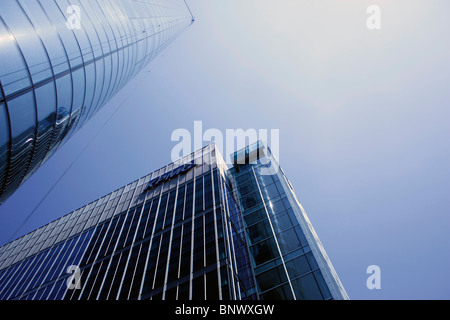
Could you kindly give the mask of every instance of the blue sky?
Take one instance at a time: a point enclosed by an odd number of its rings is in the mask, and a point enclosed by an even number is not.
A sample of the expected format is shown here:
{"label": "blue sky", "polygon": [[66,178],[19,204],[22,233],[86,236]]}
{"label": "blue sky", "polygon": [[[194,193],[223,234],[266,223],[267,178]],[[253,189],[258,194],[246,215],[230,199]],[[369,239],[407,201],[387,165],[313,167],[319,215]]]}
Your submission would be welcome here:
{"label": "blue sky", "polygon": [[[19,233],[23,235],[108,193],[170,162],[172,132],[180,127],[193,131],[194,121],[201,120],[205,129],[280,129],[280,161],[325,248],[351,299],[450,299],[450,265],[449,249],[450,129],[448,122],[450,115],[450,43],[444,39],[450,26],[447,13],[450,5],[446,0],[349,1],[253,0],[190,0],[190,5],[197,21],[129,84],[1,207],[0,245],[7,242],[38,202],[119,106],[123,105]],[[373,4],[380,5],[382,30],[368,31],[366,7]],[[366,268],[371,265],[379,265],[381,269],[381,290],[368,290]]]}

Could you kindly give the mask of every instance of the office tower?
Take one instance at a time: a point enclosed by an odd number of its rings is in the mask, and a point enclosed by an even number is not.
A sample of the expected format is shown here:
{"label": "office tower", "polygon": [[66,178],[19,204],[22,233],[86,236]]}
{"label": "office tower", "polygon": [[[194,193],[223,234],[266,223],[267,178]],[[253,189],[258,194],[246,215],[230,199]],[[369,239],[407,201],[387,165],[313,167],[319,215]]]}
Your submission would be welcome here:
{"label": "office tower", "polygon": [[310,221],[295,194],[293,187],[280,166],[277,159],[272,155],[270,148],[265,146],[262,142],[257,142],[231,155],[233,166],[229,171],[236,196],[240,205],[246,231],[252,264],[259,294],[265,299],[312,300],[331,299],[338,300],[349,298],[325,251]]}
{"label": "office tower", "polygon": [[176,37],[194,21],[185,0],[137,0],[7,0],[1,2],[0,19],[0,205],[52,155],[64,142],[90,119],[122,88]]}
{"label": "office tower", "polygon": [[83,299],[220,300],[239,300],[348,299],[346,294],[316,235],[282,171],[266,172],[267,160],[274,161],[269,148],[257,143],[233,155],[234,167],[228,167],[214,144],[205,147],[140,179],[0,248],[0,299],[71,300]]}

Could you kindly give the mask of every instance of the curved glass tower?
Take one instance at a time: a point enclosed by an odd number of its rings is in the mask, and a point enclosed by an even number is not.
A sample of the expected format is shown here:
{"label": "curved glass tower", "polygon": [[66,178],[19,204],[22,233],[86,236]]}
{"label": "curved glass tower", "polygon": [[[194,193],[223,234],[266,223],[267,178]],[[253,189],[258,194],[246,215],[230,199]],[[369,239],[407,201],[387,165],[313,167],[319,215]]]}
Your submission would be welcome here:
{"label": "curved glass tower", "polygon": [[56,151],[58,147],[100,110],[115,94],[177,36],[192,24],[194,20],[185,0],[3,0],[0,9],[0,205]]}

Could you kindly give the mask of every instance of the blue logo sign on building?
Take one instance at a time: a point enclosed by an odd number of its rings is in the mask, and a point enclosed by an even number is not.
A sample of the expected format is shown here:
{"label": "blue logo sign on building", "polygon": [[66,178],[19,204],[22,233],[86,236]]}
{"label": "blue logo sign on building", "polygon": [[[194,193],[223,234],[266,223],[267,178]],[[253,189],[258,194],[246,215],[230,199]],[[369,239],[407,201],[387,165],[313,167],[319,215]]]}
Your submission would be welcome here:
{"label": "blue logo sign on building", "polygon": [[193,168],[197,166],[194,162],[190,162],[192,163],[185,164],[180,166],[173,170],[162,175],[155,179],[151,180],[144,191],[145,192],[146,192],[152,188],[153,188],[160,184],[160,183],[168,181],[177,176],[188,171]]}

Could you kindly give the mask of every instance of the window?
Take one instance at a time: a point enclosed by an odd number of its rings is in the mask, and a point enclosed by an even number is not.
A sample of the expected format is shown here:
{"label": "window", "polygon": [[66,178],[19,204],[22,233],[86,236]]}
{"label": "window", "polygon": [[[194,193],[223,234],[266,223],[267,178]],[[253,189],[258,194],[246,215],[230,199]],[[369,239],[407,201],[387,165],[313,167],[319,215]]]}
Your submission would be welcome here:
{"label": "window", "polygon": [[244,216],[244,220],[248,227],[262,220],[267,218],[267,215],[265,209],[260,209],[256,211],[248,214]]}
{"label": "window", "polygon": [[277,288],[263,294],[262,297],[263,300],[292,300],[293,298],[292,292],[290,289],[289,285],[285,285]]}
{"label": "window", "polygon": [[[3,23],[0,21],[0,37],[2,40],[2,50],[0,50],[0,61],[8,61],[8,63],[2,63],[0,66],[0,75],[2,78],[2,85],[6,95],[13,93],[27,87],[31,84],[26,66],[16,45],[14,37],[9,33]],[[2,6],[2,16],[9,14],[5,10],[10,6]],[[14,20],[14,15],[10,20]]]}
{"label": "window", "polygon": [[256,190],[256,184],[254,181],[250,181],[248,182],[238,186],[238,188],[240,192],[241,196],[243,196],[251,192],[252,191]]}
{"label": "window", "polygon": [[278,197],[280,195],[277,189],[275,184],[272,184],[262,189],[262,193],[263,193],[265,199],[274,199]]}
{"label": "window", "polygon": [[33,136],[36,119],[36,111],[33,92],[28,92],[8,102],[8,109],[10,114],[11,122],[12,133],[15,144],[20,147],[25,144],[25,143],[32,134]]}
{"label": "window", "polygon": [[244,210],[247,210],[252,208],[261,203],[261,199],[257,192],[253,192],[241,198],[242,205]]}
{"label": "window", "polygon": [[318,285],[315,279],[313,274],[309,274],[293,281],[292,280],[292,284],[297,300],[322,300],[323,298]]}
{"label": "window", "polygon": [[311,269],[309,265],[309,264],[305,255],[302,255],[288,262],[286,262],[286,267],[288,271],[289,275],[291,279],[298,277],[312,270]]}
{"label": "window", "polygon": [[256,266],[273,259],[278,257],[279,255],[278,250],[277,250],[274,238],[272,237],[257,244],[251,247],[251,252],[253,256]]}
{"label": "window", "polygon": [[281,233],[277,236],[281,252],[284,254],[297,249],[301,247],[302,246],[300,240],[299,240],[295,231],[293,228],[290,229]]}
{"label": "window", "polygon": [[256,276],[256,279],[259,286],[261,292],[268,290],[281,284],[287,281],[287,277],[285,272],[282,266],[279,266]]}
{"label": "window", "polygon": [[[5,104],[1,103],[0,106],[0,165],[1,165],[6,162],[5,161],[9,147],[9,124],[7,112],[5,105]],[[0,168],[0,177],[2,177],[3,172],[2,172],[4,168]]]}
{"label": "window", "polygon": [[251,242],[254,243],[258,242],[267,238],[272,235],[273,235],[269,224],[269,221],[267,219],[263,221],[252,226],[248,228],[248,235]]}

